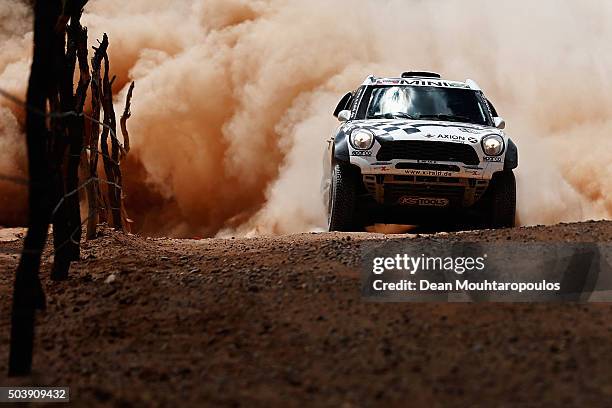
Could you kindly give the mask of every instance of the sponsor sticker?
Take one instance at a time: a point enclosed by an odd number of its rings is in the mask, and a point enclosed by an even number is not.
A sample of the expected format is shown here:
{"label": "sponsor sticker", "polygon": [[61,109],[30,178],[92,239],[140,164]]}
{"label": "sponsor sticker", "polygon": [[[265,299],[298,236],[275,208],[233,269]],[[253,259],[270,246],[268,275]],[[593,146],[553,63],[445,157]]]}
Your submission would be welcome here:
{"label": "sponsor sticker", "polygon": [[402,196],[398,201],[398,205],[413,206],[436,207],[445,207],[449,206],[450,202],[447,198],[434,198],[422,197]]}
{"label": "sponsor sticker", "polygon": [[469,89],[468,85],[464,83],[452,81],[439,80],[431,79],[406,79],[384,78],[380,78],[373,81],[374,85],[402,85],[413,86],[436,87],[443,87],[458,88]]}
{"label": "sponsor sticker", "polygon": [[464,142],[466,141],[466,137],[459,135],[439,134],[428,134],[424,136],[431,139],[433,138],[452,141],[459,142]]}
{"label": "sponsor sticker", "polygon": [[405,170],[405,174],[415,176],[421,176],[442,177],[450,177],[454,174],[452,172],[446,171],[423,170]]}
{"label": "sponsor sticker", "polygon": [[482,174],[482,170],[485,168],[478,166],[463,166],[465,173],[474,176],[481,176]]}
{"label": "sponsor sticker", "polygon": [[485,156],[484,159],[485,162],[491,162],[500,163],[502,162],[502,158],[501,156],[497,157],[493,157]]}
{"label": "sponsor sticker", "polygon": [[398,79],[381,79],[376,82],[377,85],[397,85],[402,83],[402,81]]}
{"label": "sponsor sticker", "polygon": [[351,156],[360,157],[371,157],[372,155],[372,151],[360,151],[356,150],[351,153]]}
{"label": "sponsor sticker", "polygon": [[477,134],[480,132],[476,130],[475,129],[462,127],[463,128],[459,128],[459,130],[465,133],[476,134]]}

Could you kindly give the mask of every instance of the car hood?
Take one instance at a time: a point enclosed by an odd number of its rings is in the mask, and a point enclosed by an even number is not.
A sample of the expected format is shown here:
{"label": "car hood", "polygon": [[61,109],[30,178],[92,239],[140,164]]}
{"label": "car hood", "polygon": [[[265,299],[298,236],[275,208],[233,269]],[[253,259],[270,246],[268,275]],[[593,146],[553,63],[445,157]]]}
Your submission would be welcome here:
{"label": "car hood", "polygon": [[442,141],[454,143],[475,144],[479,144],[483,137],[494,134],[505,138],[504,132],[496,128],[473,124],[443,121],[410,120],[400,119],[395,120],[360,120],[348,122],[343,126],[342,130],[347,134],[359,128],[369,130],[381,141],[408,140],[419,140]]}

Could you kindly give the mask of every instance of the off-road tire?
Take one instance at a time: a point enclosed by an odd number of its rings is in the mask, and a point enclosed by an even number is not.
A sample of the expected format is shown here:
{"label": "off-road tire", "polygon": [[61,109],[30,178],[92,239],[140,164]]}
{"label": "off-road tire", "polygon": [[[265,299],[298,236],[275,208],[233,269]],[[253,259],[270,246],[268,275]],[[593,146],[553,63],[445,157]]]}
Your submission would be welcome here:
{"label": "off-road tire", "polygon": [[494,229],[511,228],[515,226],[516,208],[516,183],[514,173],[510,170],[495,173],[486,194],[486,219],[487,226]]}
{"label": "off-road tire", "polygon": [[336,231],[341,232],[358,232],[363,230],[363,225],[360,225],[357,208],[357,195],[360,179],[359,171],[346,164],[335,164],[332,169],[328,208],[328,226],[330,232]]}

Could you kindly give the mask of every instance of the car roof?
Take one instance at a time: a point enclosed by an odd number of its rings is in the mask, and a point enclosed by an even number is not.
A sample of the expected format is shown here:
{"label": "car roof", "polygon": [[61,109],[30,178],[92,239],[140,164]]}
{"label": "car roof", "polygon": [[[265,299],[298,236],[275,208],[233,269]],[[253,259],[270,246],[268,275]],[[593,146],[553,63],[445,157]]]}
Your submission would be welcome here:
{"label": "car roof", "polygon": [[481,91],[481,89],[475,81],[468,79],[463,82],[461,81],[447,80],[434,75],[438,74],[425,75],[423,72],[423,76],[416,75],[414,76],[405,74],[400,77],[378,77],[371,75],[363,82],[362,86],[389,86],[398,85],[421,86],[428,86],[450,88],[469,89],[477,91]]}

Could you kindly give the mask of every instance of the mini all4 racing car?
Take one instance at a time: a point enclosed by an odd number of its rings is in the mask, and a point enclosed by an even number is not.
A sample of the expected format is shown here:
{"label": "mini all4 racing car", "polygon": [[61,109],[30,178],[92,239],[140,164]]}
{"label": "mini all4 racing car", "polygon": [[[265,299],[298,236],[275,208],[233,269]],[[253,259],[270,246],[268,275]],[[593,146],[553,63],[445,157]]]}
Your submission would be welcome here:
{"label": "mini all4 racing car", "polygon": [[516,186],[513,170],[518,166],[518,149],[504,132],[505,123],[473,79],[462,82],[443,80],[438,74],[427,72],[407,72],[398,78],[368,77],[358,89],[345,95],[333,113],[342,123],[328,143],[322,188],[328,208],[329,231],[362,231],[365,226],[380,223],[423,225],[437,219],[464,220],[477,227],[502,228],[515,226]]}

